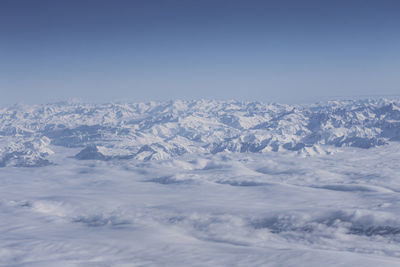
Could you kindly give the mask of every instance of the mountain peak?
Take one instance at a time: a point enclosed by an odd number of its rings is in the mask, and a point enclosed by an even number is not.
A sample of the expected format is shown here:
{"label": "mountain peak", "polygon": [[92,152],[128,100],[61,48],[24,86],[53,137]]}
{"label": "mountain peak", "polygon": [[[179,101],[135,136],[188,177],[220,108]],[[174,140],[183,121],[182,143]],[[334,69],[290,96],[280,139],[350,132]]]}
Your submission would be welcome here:
{"label": "mountain peak", "polygon": [[34,166],[52,154],[52,147],[81,148],[80,152],[75,155],[77,159],[107,160],[112,159],[131,159],[142,160],[171,158],[188,153],[218,153],[224,151],[243,153],[267,153],[271,151],[289,151],[303,155],[329,154],[337,148],[351,146],[365,149],[400,140],[400,101],[391,99],[367,99],[358,100],[332,101],[310,105],[267,104],[255,102],[201,100],[176,100],[165,102],[92,104],[72,102],[62,102],[53,104],[29,106],[25,105],[13,106],[0,110],[0,149],[2,166],[23,166],[22,162],[29,162],[28,166]]}

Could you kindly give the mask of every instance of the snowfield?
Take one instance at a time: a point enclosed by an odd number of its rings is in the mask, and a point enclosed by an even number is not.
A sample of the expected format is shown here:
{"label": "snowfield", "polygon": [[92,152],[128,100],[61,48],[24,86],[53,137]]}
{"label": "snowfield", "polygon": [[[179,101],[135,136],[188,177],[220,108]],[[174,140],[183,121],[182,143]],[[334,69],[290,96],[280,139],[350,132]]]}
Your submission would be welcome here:
{"label": "snowfield", "polygon": [[131,104],[107,104],[99,105],[69,102],[34,106],[17,105],[0,109],[0,266],[366,266],[400,266],[400,101],[395,99],[336,101],[311,105],[289,105],[226,101],[178,101]]}

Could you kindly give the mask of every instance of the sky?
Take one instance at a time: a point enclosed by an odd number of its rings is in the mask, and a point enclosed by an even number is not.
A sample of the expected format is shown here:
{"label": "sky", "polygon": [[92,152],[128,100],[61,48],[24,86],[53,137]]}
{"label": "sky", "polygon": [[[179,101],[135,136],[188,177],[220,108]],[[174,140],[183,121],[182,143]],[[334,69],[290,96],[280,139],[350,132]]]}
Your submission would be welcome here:
{"label": "sky", "polygon": [[270,102],[295,103],[313,102],[337,97],[382,96],[400,95],[400,0],[352,0],[320,1],[278,0],[274,1],[236,0],[125,0],[0,0],[0,107],[20,103],[43,103],[74,99],[90,102],[102,102],[121,101],[125,102],[160,101],[174,99],[229,99]]}

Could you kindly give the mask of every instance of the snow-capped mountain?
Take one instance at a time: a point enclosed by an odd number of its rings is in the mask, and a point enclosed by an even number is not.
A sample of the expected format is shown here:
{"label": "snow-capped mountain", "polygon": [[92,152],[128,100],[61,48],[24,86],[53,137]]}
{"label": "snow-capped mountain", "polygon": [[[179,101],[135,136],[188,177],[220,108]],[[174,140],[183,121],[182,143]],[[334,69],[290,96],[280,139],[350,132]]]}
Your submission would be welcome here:
{"label": "snow-capped mountain", "polygon": [[310,105],[289,105],[226,101],[176,101],[159,103],[121,104],[101,104],[61,103],[33,106],[13,106],[0,110],[0,233],[0,266],[260,266],[400,266],[400,185],[399,181],[400,121],[400,101],[382,100],[339,101]]}
{"label": "snow-capped mountain", "polygon": [[363,148],[369,148],[400,140],[400,100],[379,99],[374,100],[333,101],[311,105],[296,105],[268,104],[256,102],[216,101],[201,100],[197,101],[177,101],[128,104],[91,104],[66,102],[33,106],[17,105],[0,109],[0,166],[41,166],[52,164],[48,157],[53,154],[54,147],[81,148],[80,152],[76,154],[76,159],[89,159],[104,160],[121,159],[154,160],[165,159],[189,153],[217,153],[223,151],[261,153],[271,151],[293,151],[303,155],[328,154],[340,147],[349,146]]}

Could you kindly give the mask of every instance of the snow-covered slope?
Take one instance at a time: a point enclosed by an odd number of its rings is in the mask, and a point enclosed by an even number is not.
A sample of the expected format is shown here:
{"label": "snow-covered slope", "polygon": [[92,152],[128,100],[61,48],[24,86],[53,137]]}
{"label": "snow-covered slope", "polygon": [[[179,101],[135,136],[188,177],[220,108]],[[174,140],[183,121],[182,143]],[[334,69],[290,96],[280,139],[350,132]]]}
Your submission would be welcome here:
{"label": "snow-covered slope", "polygon": [[0,166],[41,166],[51,164],[52,147],[81,148],[76,158],[104,160],[121,159],[156,160],[170,158],[185,154],[198,153],[210,153],[215,154],[222,151],[262,153],[269,151],[293,151],[302,155],[327,154],[346,146],[369,148],[400,140],[400,100],[381,100],[333,101],[321,104],[302,106],[295,105],[267,104],[255,102],[215,101],[183,101],[157,102],[130,104],[106,104],[98,105],[67,102],[35,106],[17,105],[0,109]]}
{"label": "snow-covered slope", "polygon": [[177,101],[158,103],[92,105],[77,103],[63,103],[35,106],[11,106],[0,111],[0,266],[264,266],[400,266],[400,164],[400,102],[396,100],[341,101],[302,106],[224,101]]}

